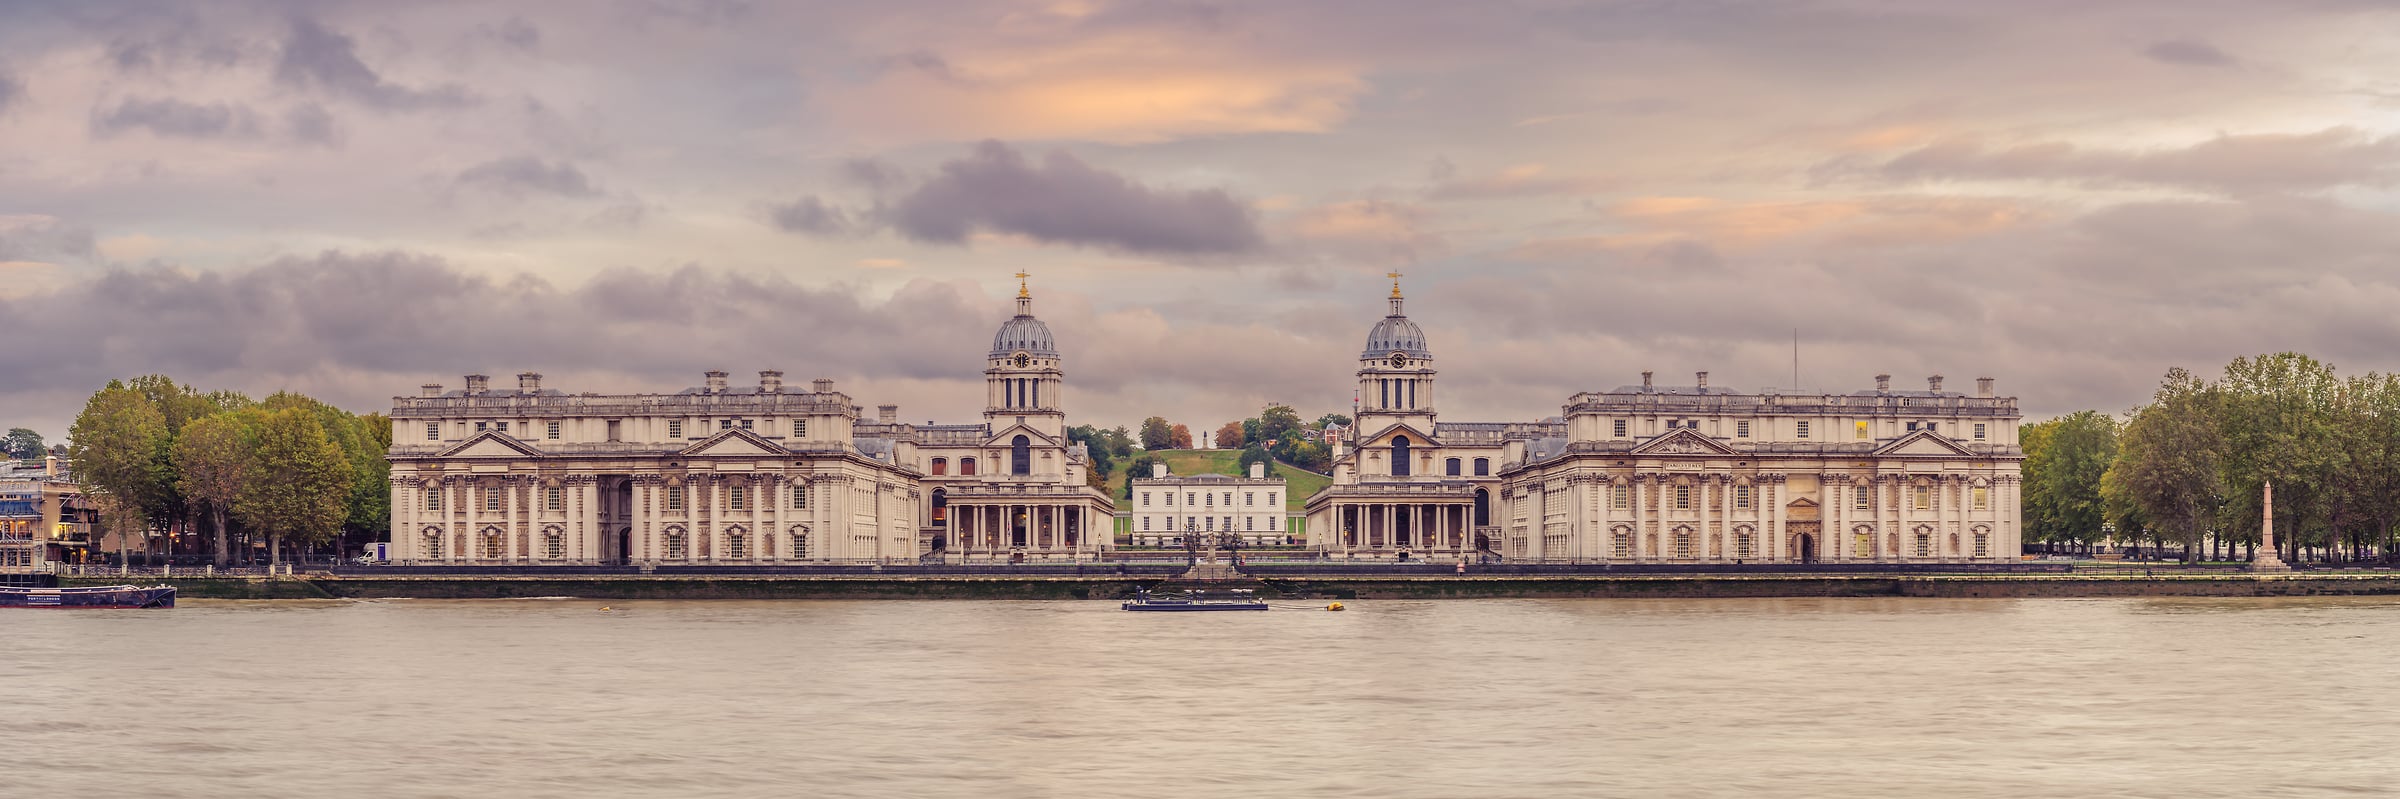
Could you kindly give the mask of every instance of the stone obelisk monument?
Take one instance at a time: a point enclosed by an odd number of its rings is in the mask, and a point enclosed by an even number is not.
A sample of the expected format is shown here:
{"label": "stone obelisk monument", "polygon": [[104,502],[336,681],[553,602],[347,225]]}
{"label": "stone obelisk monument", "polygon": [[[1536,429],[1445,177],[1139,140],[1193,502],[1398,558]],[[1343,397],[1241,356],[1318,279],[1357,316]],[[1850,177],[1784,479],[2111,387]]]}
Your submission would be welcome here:
{"label": "stone obelisk monument", "polygon": [[2269,481],[2264,484],[2262,502],[2262,539],[2259,547],[2256,551],[2250,569],[2254,573],[2276,573],[2289,572],[2291,568],[2280,559],[2275,541],[2273,529],[2272,498],[2272,485]]}

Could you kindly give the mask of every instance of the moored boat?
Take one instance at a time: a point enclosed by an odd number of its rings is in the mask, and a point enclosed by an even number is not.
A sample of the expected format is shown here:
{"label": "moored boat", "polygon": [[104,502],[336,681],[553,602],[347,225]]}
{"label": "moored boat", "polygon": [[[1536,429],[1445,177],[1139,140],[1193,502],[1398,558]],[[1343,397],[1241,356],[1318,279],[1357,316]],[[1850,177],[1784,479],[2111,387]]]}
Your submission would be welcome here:
{"label": "moored boat", "polygon": [[144,587],[129,585],[106,586],[37,588],[0,586],[0,607],[59,608],[170,608],[174,606],[175,588],[167,585]]}
{"label": "moored boat", "polygon": [[1133,598],[1125,601],[1121,607],[1128,611],[1173,612],[1210,611],[1264,611],[1269,609],[1268,604],[1249,589],[1209,590],[1197,590],[1181,593],[1153,594],[1144,588]]}

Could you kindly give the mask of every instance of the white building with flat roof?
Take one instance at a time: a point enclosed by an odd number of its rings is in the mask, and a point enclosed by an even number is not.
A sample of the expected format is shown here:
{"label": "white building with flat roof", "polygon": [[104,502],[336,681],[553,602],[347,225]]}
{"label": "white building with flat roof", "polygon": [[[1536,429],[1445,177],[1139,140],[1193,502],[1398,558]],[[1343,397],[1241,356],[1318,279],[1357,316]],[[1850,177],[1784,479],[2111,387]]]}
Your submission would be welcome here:
{"label": "white building with flat roof", "polygon": [[1234,533],[1247,547],[1288,544],[1285,479],[1267,476],[1264,463],[1253,463],[1246,478],[1215,474],[1171,475],[1164,464],[1153,464],[1151,476],[1130,480],[1131,541],[1135,546],[1183,546],[1185,532]]}

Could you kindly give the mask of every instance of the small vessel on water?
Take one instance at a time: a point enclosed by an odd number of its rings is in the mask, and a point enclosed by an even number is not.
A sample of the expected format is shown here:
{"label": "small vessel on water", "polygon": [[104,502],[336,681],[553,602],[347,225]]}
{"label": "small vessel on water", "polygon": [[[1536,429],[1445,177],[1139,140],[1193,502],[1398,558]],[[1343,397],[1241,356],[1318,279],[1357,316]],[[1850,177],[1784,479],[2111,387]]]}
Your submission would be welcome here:
{"label": "small vessel on water", "polygon": [[1197,589],[1180,593],[1172,592],[1153,594],[1146,588],[1139,590],[1134,598],[1125,601],[1120,607],[1127,611],[1178,612],[1209,611],[1264,611],[1269,609],[1268,604],[1250,589],[1225,589],[1215,590]]}
{"label": "small vessel on water", "polygon": [[174,606],[175,588],[167,585],[144,587],[128,585],[79,587],[24,587],[0,586],[0,608],[20,607],[37,608],[170,608]]}

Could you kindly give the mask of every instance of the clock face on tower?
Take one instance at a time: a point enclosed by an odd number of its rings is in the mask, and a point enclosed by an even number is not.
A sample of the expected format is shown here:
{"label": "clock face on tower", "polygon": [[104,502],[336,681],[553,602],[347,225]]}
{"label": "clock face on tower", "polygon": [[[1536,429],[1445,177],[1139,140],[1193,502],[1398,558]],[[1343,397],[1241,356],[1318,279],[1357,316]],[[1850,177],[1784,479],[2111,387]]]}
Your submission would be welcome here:
{"label": "clock face on tower", "polygon": [[1020,368],[1028,367],[1032,361],[1031,356],[1025,353],[1019,353],[1015,355],[1013,360],[1015,365]]}
{"label": "clock face on tower", "polygon": [[1407,357],[1404,353],[1396,351],[1389,356],[1388,362],[1392,368],[1404,368],[1409,362]]}

